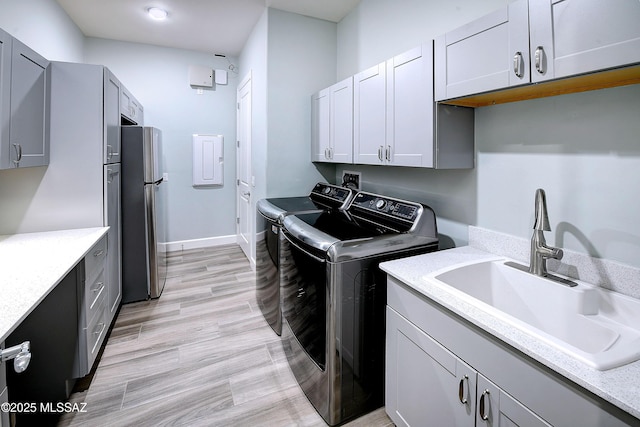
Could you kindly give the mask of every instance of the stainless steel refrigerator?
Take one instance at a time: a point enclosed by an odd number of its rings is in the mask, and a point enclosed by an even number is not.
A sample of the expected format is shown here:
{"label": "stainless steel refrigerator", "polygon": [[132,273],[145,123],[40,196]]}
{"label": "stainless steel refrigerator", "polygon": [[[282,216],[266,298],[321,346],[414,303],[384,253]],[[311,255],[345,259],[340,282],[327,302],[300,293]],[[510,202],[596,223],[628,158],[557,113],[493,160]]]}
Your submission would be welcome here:
{"label": "stainless steel refrigerator", "polygon": [[167,262],[166,251],[166,185],[163,181],[162,158],[162,133],[158,128],[135,126],[123,126],[121,130],[122,200],[122,271],[123,294],[122,302],[126,303],[160,297],[166,281]]}

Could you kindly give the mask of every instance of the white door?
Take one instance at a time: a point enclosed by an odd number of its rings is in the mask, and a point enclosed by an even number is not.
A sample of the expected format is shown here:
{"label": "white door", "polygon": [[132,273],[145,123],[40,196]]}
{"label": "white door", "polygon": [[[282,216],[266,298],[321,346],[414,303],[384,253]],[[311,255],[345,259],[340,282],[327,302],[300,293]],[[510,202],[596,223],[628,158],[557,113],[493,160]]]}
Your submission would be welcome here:
{"label": "white door", "polygon": [[253,243],[251,213],[251,178],[252,174],[251,165],[251,87],[251,73],[249,73],[239,85],[237,93],[237,160],[237,193],[236,197],[237,201],[237,241],[243,251],[249,260],[253,262],[252,252],[251,250]]}

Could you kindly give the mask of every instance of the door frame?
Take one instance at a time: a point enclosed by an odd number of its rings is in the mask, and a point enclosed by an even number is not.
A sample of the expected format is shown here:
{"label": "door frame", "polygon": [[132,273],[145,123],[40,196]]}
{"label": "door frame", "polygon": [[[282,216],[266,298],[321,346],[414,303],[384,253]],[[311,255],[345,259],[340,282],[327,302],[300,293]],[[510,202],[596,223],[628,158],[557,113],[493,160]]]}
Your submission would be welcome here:
{"label": "door frame", "polygon": [[[255,266],[255,254],[254,221],[252,213],[252,202],[251,193],[253,189],[251,179],[252,173],[252,73],[250,70],[239,84],[237,90],[237,120],[236,161],[236,238],[237,242],[249,260],[252,266]],[[248,203],[248,209],[243,210],[243,204]],[[246,170],[246,177],[241,176],[242,170]],[[245,97],[248,102],[240,102]],[[242,168],[244,161],[246,168]],[[246,235],[242,233],[246,229]]]}

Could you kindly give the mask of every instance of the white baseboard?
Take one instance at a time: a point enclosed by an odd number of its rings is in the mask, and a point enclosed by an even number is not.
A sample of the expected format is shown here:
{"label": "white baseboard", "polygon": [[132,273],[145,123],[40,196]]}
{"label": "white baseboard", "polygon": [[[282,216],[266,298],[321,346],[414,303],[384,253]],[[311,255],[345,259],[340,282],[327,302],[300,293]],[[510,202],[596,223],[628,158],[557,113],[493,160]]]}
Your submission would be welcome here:
{"label": "white baseboard", "polygon": [[169,242],[165,243],[165,250],[169,252],[182,250],[206,248],[237,243],[237,235],[229,235],[227,236],[221,236],[206,238],[188,240]]}

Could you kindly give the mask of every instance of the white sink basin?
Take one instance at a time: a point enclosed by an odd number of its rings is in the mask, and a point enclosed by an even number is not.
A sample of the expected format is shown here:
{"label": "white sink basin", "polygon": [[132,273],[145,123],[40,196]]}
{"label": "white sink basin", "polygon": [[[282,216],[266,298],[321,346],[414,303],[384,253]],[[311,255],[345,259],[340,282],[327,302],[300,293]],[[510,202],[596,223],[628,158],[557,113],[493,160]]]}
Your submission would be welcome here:
{"label": "white sink basin", "polygon": [[577,286],[571,287],[521,271],[505,264],[505,260],[479,262],[457,267],[425,277],[429,281],[503,320],[513,326],[550,344],[569,355],[599,370],[611,369],[640,359],[640,301],[623,295],[576,281]]}

